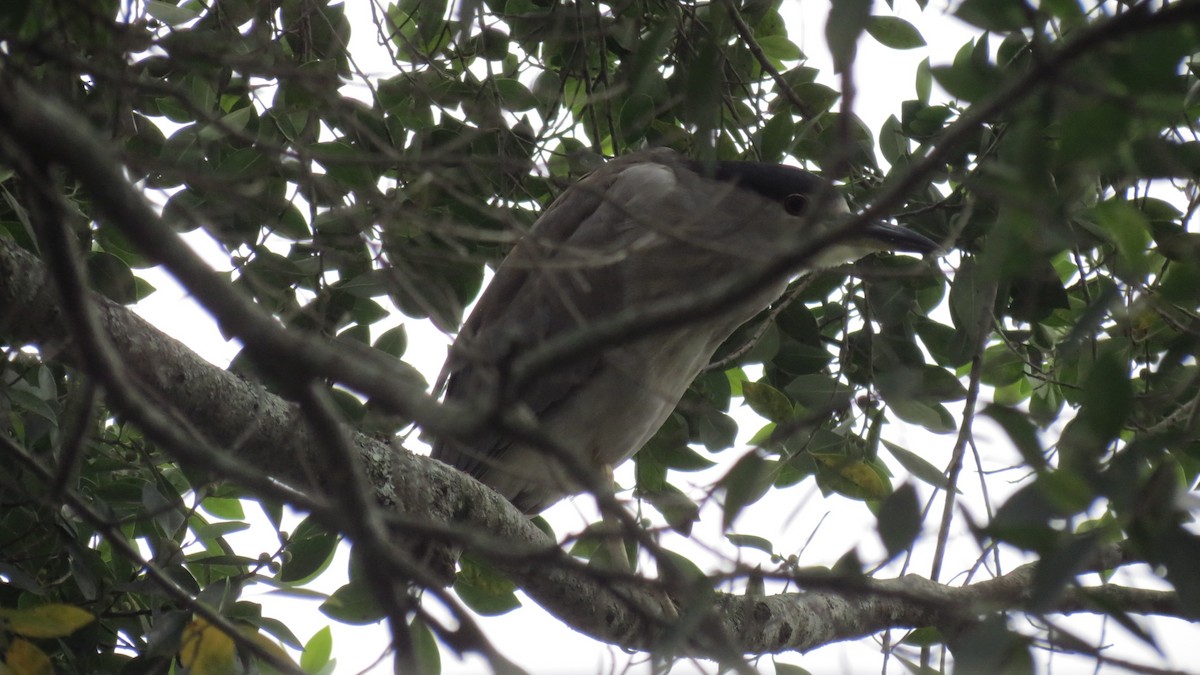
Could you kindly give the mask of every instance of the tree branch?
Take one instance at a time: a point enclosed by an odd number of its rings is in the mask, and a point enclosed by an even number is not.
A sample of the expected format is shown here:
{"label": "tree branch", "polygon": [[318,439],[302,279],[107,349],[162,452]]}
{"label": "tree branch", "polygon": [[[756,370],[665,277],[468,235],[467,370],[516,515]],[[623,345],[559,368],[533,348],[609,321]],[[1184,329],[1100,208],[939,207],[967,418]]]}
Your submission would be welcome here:
{"label": "tree branch", "polygon": [[[64,166],[93,194],[97,208],[149,258],[165,267],[213,316],[226,334],[239,336],[259,367],[282,378],[296,378],[298,365],[306,372],[334,378],[413,420],[430,431],[450,435],[468,432],[480,416],[463,406],[442,405],[410,382],[394,361],[372,350],[335,349],[327,343],[281,327],[273,317],[236,291],[169,228],[164,226],[145,198],[127,181],[113,150],[99,139],[86,119],[57,102],[43,96],[8,73],[0,70],[0,124],[23,151],[40,162]],[[283,362],[278,354],[291,354],[294,360]]]}
{"label": "tree branch", "polygon": [[1123,14],[1081,31],[1027,74],[1014,78],[985,100],[971,106],[934,141],[918,150],[911,165],[894,180],[887,180],[869,207],[840,226],[814,237],[807,233],[779,242],[779,256],[741,274],[680,297],[669,298],[625,311],[548,341],[516,359],[512,368],[514,380],[519,382],[594,349],[621,344],[716,314],[736,300],[800,269],[815,253],[853,236],[872,223],[886,218],[905,202],[909,195],[944,166],[946,155],[962,140],[983,124],[1041,90],[1040,86],[1076,59],[1106,43],[1200,16],[1200,3],[1176,3],[1152,13],[1144,2]]}
{"label": "tree branch", "polygon": [[[282,329],[273,318],[233,291],[169,231],[124,176],[112,153],[77,115],[0,72],[0,128],[37,162],[63,165],[84,183],[102,211],[151,257],[166,266],[216,316],[223,329],[242,338],[263,367],[303,364],[305,375],[331,376],[407,415],[434,433],[456,435],[483,421],[476,412],[438,404],[427,393],[406,385],[392,360],[371,353],[349,355],[325,343]],[[598,577],[569,559],[498,495],[456,471],[347,429],[348,445],[361,461],[375,499],[409,530],[468,543],[511,575],[529,595],[569,625],[600,640],[636,649],[652,649],[671,633],[669,616],[656,608],[651,581]],[[207,363],[124,308],[95,297],[96,321],[122,362],[138,364],[137,385],[185,414],[194,434],[220,449],[191,458],[258,491],[313,510],[330,509],[331,504],[282,488],[276,480],[331,495],[328,477],[319,469],[327,456],[306,426],[296,424],[297,407]],[[873,633],[884,628],[930,625],[956,627],[980,611],[1024,608],[1033,589],[1027,566],[999,578],[959,588],[912,576],[886,581],[802,580],[817,591],[760,597],[713,594],[713,615],[742,652],[761,653],[807,648]],[[1197,15],[1199,5],[1181,2],[1156,12],[1133,11],[1082,33],[1028,75],[1015,80],[989,100],[972,107],[854,223],[817,241],[785,242],[786,255],[755,272],[702,294],[631,311],[577,335],[566,336],[521,359],[516,370],[531,373],[586,350],[630,340],[719,309],[724,303],[792,269],[807,256],[893,208],[935,168],[954,141],[1025,96],[1075,58],[1105,41]],[[44,355],[70,361],[72,334],[38,261],[11,242],[0,240],[0,326],[6,337],[39,345]],[[1052,609],[1062,613],[1095,611],[1095,598],[1132,604],[1130,611],[1179,615],[1173,594],[1105,586],[1094,589],[1069,589]],[[455,537],[464,526],[507,542],[507,548],[493,547],[487,538]],[[117,400],[113,407],[147,421],[153,413]],[[680,647],[687,652],[707,656],[712,651],[696,641]],[[187,434],[163,445],[180,454]]]}
{"label": "tree branch", "polygon": [[[367,480],[389,516],[389,523],[417,533],[462,543],[509,574],[533,599],[570,626],[597,639],[631,649],[651,650],[670,633],[670,616],[653,610],[660,598],[654,582],[634,578],[600,577],[561,552],[542,532],[501,497],[469,477],[440,464],[347,429],[346,435],[366,468]],[[714,593],[712,615],[740,652],[758,654],[810,648],[898,627],[961,625],[965,613],[1022,608],[1032,594],[1032,568],[1028,565],[1002,577],[959,588],[914,576],[853,584],[840,580],[802,579],[810,587],[824,590],[759,597]],[[125,308],[93,296],[100,324],[123,361],[142,364],[139,382],[166,403],[186,412],[191,425],[203,429],[258,475],[321,489],[320,480],[299,467],[317,452],[310,432],[295,423],[295,408],[278,397],[208,363]],[[69,361],[67,332],[39,261],[10,241],[0,240],[0,328],[9,339],[32,343]],[[1107,586],[1069,590],[1053,609],[1060,613],[1098,612],[1111,601],[1134,613],[1183,616],[1172,593]],[[275,492],[271,495],[310,509],[315,504],[295,491]],[[680,645],[685,653],[708,656],[705,644]],[[234,474],[231,478],[253,485],[253,477]],[[458,536],[464,528],[489,535]]]}

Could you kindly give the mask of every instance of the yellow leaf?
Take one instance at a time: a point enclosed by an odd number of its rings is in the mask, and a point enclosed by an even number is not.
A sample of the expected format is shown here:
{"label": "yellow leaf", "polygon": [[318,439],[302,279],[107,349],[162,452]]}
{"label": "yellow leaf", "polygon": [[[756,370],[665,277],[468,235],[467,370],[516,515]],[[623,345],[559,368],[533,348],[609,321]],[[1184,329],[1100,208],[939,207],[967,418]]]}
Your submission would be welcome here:
{"label": "yellow leaf", "polygon": [[[819,462],[835,470],[837,475],[848,483],[834,488],[839,492],[860,499],[883,499],[890,493],[890,486],[868,463],[858,460],[850,460],[844,457],[822,456],[813,455]],[[854,490],[848,490],[851,486]]]}
{"label": "yellow leaf", "polygon": [[11,632],[30,637],[45,638],[65,637],[94,620],[94,615],[80,608],[64,604],[48,604],[27,609],[0,609],[0,619],[3,619],[4,626]]}
{"label": "yellow leaf", "polygon": [[233,672],[235,646],[231,638],[220,630],[214,627],[201,617],[197,617],[184,628],[179,656],[181,664],[189,670],[190,675],[220,675]]}
{"label": "yellow leaf", "polygon": [[53,675],[53,668],[49,657],[36,646],[26,640],[14,638],[5,656],[5,663],[9,671],[15,675]]}

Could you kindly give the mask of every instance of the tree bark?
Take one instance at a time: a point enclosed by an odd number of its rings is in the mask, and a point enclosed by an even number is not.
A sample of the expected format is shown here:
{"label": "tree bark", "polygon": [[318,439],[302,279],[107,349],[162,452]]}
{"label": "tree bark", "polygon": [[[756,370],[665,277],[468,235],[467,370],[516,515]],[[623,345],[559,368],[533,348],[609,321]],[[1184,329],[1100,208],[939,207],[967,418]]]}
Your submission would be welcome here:
{"label": "tree bark", "polygon": [[[471,478],[440,463],[347,429],[379,504],[399,527],[457,541],[509,574],[529,596],[569,626],[602,641],[631,649],[654,650],[668,633],[676,609],[664,605],[662,592],[653,581],[600,576],[562,553],[538,528],[498,495]],[[1032,566],[1023,567],[1000,578],[956,588],[913,576],[889,580],[809,580],[825,590],[767,596],[741,596],[715,592],[699,595],[711,620],[703,632],[710,637],[676,646],[688,655],[712,657],[728,651],[757,654],[808,649],[889,629],[933,625],[952,628],[972,619],[982,604],[993,610],[1022,608],[1032,589]],[[127,309],[99,296],[92,296],[105,332],[126,364],[135,364],[138,383],[205,433],[209,440],[248,466],[301,490],[326,494],[323,474],[307,470],[319,464],[320,449],[298,415],[297,406],[238,376],[210,364]],[[10,240],[0,240],[0,332],[9,343],[36,345],[46,359],[73,362],[71,338],[61,318],[53,288],[39,260]],[[1178,616],[1174,593],[1107,586],[1070,591],[1054,608],[1063,613],[1102,611],[1104,596],[1136,612]],[[711,640],[716,635],[727,643],[719,649]]]}

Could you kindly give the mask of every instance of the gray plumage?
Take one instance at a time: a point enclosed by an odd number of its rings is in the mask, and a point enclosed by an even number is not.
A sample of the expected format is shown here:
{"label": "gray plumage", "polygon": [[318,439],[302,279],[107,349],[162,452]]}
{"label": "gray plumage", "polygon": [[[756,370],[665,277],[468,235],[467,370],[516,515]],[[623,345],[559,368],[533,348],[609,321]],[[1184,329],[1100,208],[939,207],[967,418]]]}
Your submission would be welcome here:
{"label": "gray plumage", "polygon": [[[514,354],[632,307],[687,294],[781,254],[781,242],[794,243],[798,232],[813,231],[848,211],[844,201],[817,176],[797,168],[753,162],[719,162],[707,167],[664,148],[617,157],[563,192],[502,263],[460,331],[443,371],[446,399],[469,403],[496,387],[500,368]],[[529,381],[507,401],[534,416],[544,430],[584,466],[599,473],[630,458],[658,429],[716,349],[734,330],[779,297],[789,280],[781,278],[720,313],[617,346],[577,357]],[[467,472],[499,492],[525,513],[538,513],[560,499],[583,489],[546,450],[521,444],[491,430],[464,441],[439,438],[431,456]],[[810,267],[838,264],[884,248],[931,253],[937,245],[920,235],[891,225],[873,224],[859,239],[822,250]],[[824,213],[806,213],[816,204],[825,204]]]}

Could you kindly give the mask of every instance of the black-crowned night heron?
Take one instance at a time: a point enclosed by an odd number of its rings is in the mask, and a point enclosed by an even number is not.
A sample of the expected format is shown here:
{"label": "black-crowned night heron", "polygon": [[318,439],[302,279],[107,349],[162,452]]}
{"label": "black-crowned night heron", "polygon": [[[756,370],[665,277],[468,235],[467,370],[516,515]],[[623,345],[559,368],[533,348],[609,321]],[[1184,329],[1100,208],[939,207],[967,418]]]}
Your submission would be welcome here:
{"label": "black-crowned night heron", "polygon": [[[845,201],[820,178],[797,168],[766,163],[723,161],[705,165],[664,148],[615,158],[565,191],[504,260],[461,329],[444,368],[447,400],[480,401],[494,391],[515,350],[533,349],[548,339],[579,330],[628,309],[690,293],[775,258],[849,213]],[[731,333],[781,295],[789,280],[783,275],[771,285],[739,299],[724,311],[612,347],[586,353],[529,380],[502,402],[532,414],[559,451],[573,452],[575,464],[597,474],[630,458],[657,431],[714,352]],[[500,493],[526,514],[535,514],[584,487],[550,449],[517,442],[503,433],[490,431],[465,440],[439,439],[431,456],[467,472]],[[859,231],[859,236],[824,249],[806,263],[809,268],[832,266],[884,249],[929,253],[937,246],[923,235],[880,222]]]}

